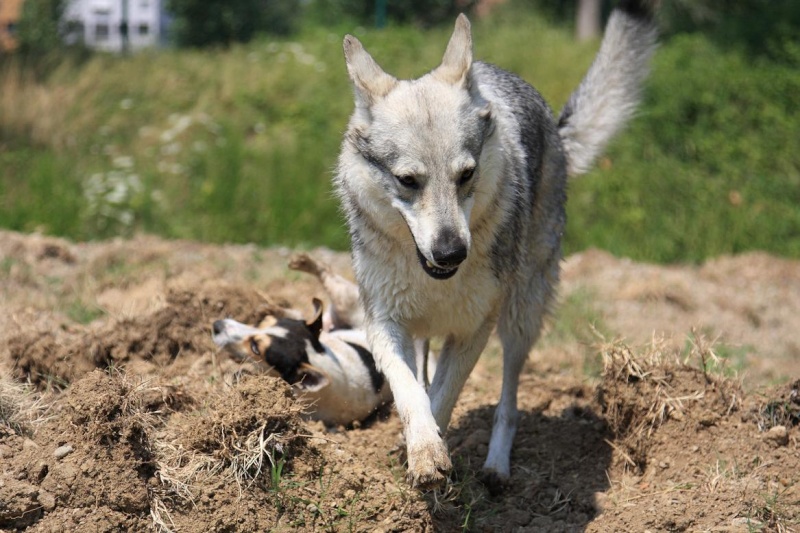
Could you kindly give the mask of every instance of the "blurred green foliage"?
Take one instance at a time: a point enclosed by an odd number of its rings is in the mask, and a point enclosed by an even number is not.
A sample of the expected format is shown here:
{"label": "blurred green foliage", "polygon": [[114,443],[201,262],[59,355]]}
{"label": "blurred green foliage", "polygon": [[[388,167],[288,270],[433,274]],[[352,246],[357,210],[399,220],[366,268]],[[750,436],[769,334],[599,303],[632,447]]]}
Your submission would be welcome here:
{"label": "blurred green foliage", "polygon": [[[224,49],[150,51],[123,58],[99,54],[80,64],[64,61],[43,80],[29,75],[23,65],[13,61],[0,64],[0,225],[14,230],[47,232],[84,240],[145,231],[170,237],[294,246],[326,245],[345,250],[350,243],[331,188],[331,174],[353,99],[341,54],[341,35],[354,31],[382,66],[399,77],[417,77],[439,63],[451,29],[450,25],[424,30],[401,24],[379,32],[330,22],[305,27],[297,37],[262,37]],[[785,61],[724,44],[711,35],[677,33],[658,49],[639,115],[611,147],[594,172],[571,182],[565,249],[570,253],[592,245],[639,259],[662,261],[698,261],[713,255],[759,249],[800,258],[800,113],[800,71]],[[473,23],[476,58],[491,61],[529,80],[557,110],[577,85],[596,52],[597,43],[575,44],[570,30],[513,3]]]}
{"label": "blurred green foliage", "polygon": [[167,0],[166,7],[174,17],[173,25],[171,31],[175,43],[181,46],[199,47],[213,45],[229,45],[235,42],[247,42],[260,33],[267,33],[279,35],[287,35],[296,31],[301,12],[299,0]]}
{"label": "blurred green foliage", "polygon": [[[751,57],[764,57],[774,61],[797,65],[800,61],[800,4],[795,0],[660,0],[657,19],[662,38],[668,40],[675,36],[691,33],[700,33],[724,48],[737,50]],[[550,20],[562,26],[572,26],[576,15],[577,0],[508,0],[520,9],[534,10],[543,14]],[[619,0],[600,0],[602,17],[606,20]]]}
{"label": "blurred green foliage", "polygon": [[660,16],[663,29],[667,35],[701,32],[716,43],[726,48],[740,51],[752,57],[764,57],[773,61],[800,66],[800,4],[795,0],[664,0]]}
{"label": "blurred green foliage", "polygon": [[800,137],[800,73],[795,69],[766,61],[750,62],[737,52],[721,51],[702,35],[680,36],[659,49],[639,117],[617,142],[595,172],[572,183],[567,248],[573,251],[588,246],[599,246],[620,255],[657,261],[698,260],[722,253],[735,253],[758,248],[800,258],[800,152],[797,148]]}
{"label": "blurred green foliage", "polygon": [[22,3],[22,11],[20,20],[17,27],[17,37],[21,54],[45,54],[61,48],[61,31],[59,27],[60,21],[66,8],[66,0],[28,0]]}
{"label": "blurred green foliage", "polygon": [[315,0],[309,3],[309,8],[315,20],[323,24],[349,19],[361,24],[374,25],[380,17],[377,13],[381,12],[380,4],[383,4],[386,18],[395,24],[414,24],[421,27],[427,27],[444,23],[450,24],[455,17],[461,12],[468,11],[476,4],[478,0],[326,0]]}

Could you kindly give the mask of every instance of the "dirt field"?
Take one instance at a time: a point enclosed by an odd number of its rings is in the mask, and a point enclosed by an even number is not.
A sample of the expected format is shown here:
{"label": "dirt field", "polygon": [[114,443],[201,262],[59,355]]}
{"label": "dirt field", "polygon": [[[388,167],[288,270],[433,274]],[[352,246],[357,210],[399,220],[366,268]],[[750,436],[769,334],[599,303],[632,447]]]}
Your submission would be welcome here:
{"label": "dirt field", "polygon": [[[800,262],[754,254],[716,259],[698,267],[641,265],[594,250],[566,258],[561,307],[527,364],[520,391],[521,419],[513,453],[511,481],[502,493],[490,494],[479,479],[500,387],[499,347],[494,339],[464,389],[447,436],[456,469],[446,490],[422,494],[405,484],[399,422],[391,408],[355,428],[330,430],[302,418],[300,406],[283,383],[263,375],[236,378],[236,366],[211,343],[210,324],[220,317],[257,322],[269,302],[311,311],[311,296],[325,296],[315,280],[287,270],[288,250],[164,241],[154,238],[79,244],[42,236],[0,232],[0,531],[88,531],[384,531],[800,531]],[[316,249],[310,253],[348,275],[348,256]]]}

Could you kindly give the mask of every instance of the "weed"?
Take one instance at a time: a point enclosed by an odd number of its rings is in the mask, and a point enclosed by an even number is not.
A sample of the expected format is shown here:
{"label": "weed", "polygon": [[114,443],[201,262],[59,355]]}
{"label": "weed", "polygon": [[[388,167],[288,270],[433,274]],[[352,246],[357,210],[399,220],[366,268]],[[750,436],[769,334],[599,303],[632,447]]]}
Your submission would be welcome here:
{"label": "weed", "polygon": [[791,505],[783,501],[786,489],[781,490],[774,490],[761,495],[761,501],[758,503],[752,503],[748,509],[745,515],[747,522],[748,531],[752,532],[773,531],[777,533],[791,533],[797,531],[791,525],[798,525],[795,521],[789,518],[790,514],[787,505]]}
{"label": "weed", "polygon": [[729,377],[736,377],[744,370],[747,364],[747,356],[755,350],[752,346],[735,346],[722,343],[717,339],[708,343],[707,338],[712,336],[711,332],[694,329],[687,338],[684,350],[684,362],[688,363],[691,358],[699,356],[701,368],[706,375],[711,374],[723,375]]}
{"label": "weed", "polygon": [[64,311],[69,318],[78,323],[83,324],[87,324],[105,315],[105,311],[93,304],[87,304],[79,299],[74,299],[67,302]]}

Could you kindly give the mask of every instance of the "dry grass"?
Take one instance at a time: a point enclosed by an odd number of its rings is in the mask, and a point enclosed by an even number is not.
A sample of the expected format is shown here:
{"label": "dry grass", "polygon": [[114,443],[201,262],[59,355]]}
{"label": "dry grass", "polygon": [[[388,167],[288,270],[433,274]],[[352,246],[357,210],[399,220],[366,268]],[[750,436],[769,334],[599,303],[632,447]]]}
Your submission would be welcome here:
{"label": "dry grass", "polygon": [[682,358],[680,353],[668,350],[663,340],[654,338],[641,354],[636,354],[623,341],[602,342],[600,349],[604,368],[598,394],[609,427],[615,436],[614,442],[607,441],[627,467],[641,474],[647,463],[647,450],[652,445],[652,433],[669,419],[682,420],[693,405],[706,402],[713,411],[724,416],[738,409],[742,400],[741,385],[737,380],[725,377],[721,374],[726,362],[715,354],[712,343],[693,331],[688,351]]}
{"label": "dry grass", "polygon": [[34,74],[10,63],[0,75],[0,114],[3,118],[0,124],[2,137],[25,139],[35,146],[58,149],[63,147],[68,143],[73,131],[69,126],[68,112],[80,94],[79,87],[62,85],[54,86],[36,81]]}
{"label": "dry grass", "polygon": [[15,382],[8,376],[0,374],[0,428],[7,428],[18,434],[29,435],[35,432],[36,427],[47,420],[49,406],[42,396],[26,385]]}
{"label": "dry grass", "polygon": [[211,393],[206,405],[194,412],[184,414],[186,418],[159,432],[153,442],[154,460],[164,491],[154,499],[153,516],[154,524],[163,531],[168,531],[168,514],[164,502],[174,499],[193,505],[200,489],[208,482],[219,483],[220,476],[238,487],[240,496],[254,484],[261,484],[271,490],[279,491],[285,458],[297,439],[306,437],[297,433],[301,406],[292,402],[276,408],[274,413],[268,413],[270,403],[247,404],[254,399],[240,390],[248,385],[244,382],[232,387],[226,387]]}
{"label": "dry grass", "polygon": [[784,387],[776,398],[765,398],[755,414],[756,421],[760,431],[764,432],[776,426],[782,426],[789,428],[800,425],[800,378]]}

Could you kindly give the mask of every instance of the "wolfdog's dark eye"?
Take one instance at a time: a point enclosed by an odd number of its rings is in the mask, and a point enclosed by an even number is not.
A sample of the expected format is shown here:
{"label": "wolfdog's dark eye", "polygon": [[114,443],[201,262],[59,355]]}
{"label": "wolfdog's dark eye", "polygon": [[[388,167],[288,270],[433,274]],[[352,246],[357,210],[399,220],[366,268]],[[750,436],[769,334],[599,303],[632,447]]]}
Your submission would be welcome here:
{"label": "wolfdog's dark eye", "polygon": [[418,189],[419,185],[415,178],[410,175],[396,175],[395,178],[400,184],[407,188],[412,189]]}
{"label": "wolfdog's dark eye", "polygon": [[253,353],[258,356],[260,356],[261,355],[258,344],[255,339],[251,339],[250,342],[250,348]]}
{"label": "wolfdog's dark eye", "polygon": [[474,174],[474,168],[464,170],[461,175],[459,181],[459,185],[463,185],[470,181],[472,178]]}

